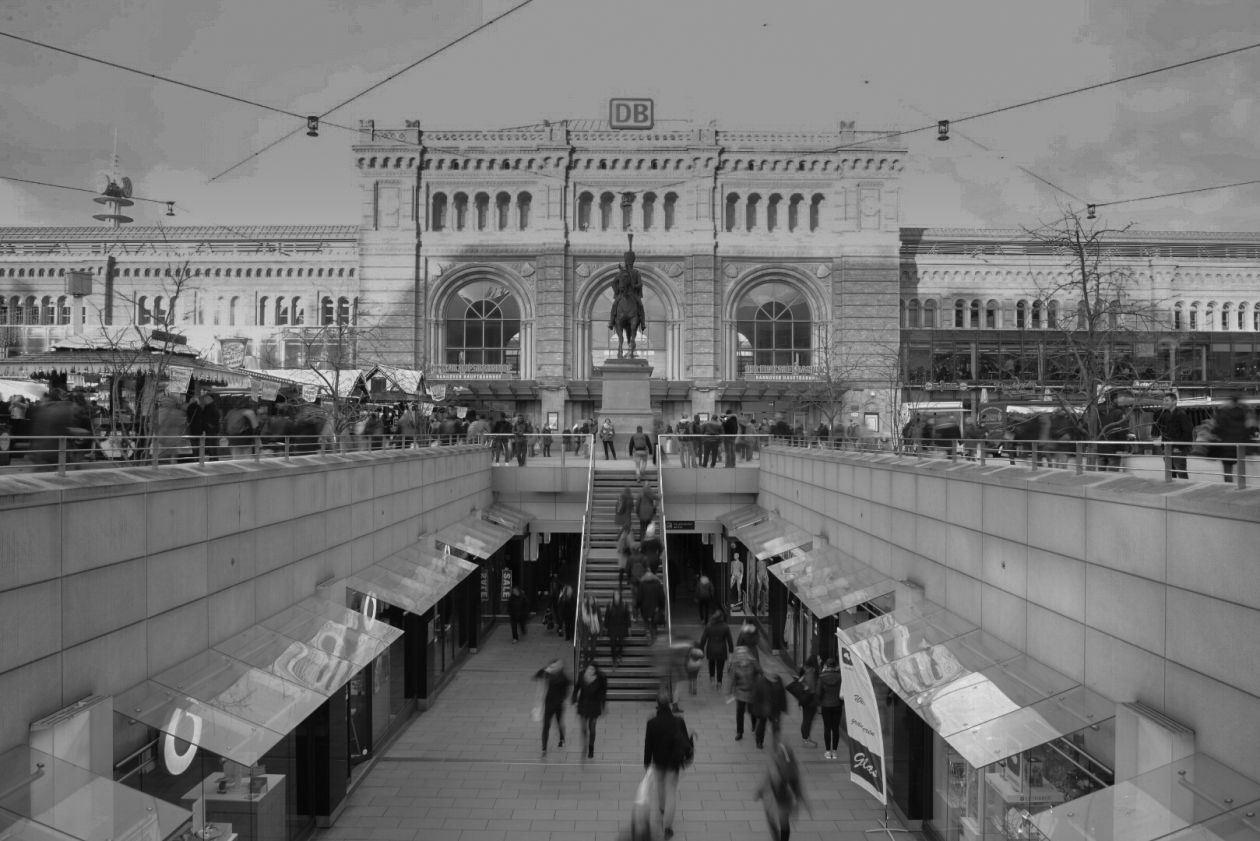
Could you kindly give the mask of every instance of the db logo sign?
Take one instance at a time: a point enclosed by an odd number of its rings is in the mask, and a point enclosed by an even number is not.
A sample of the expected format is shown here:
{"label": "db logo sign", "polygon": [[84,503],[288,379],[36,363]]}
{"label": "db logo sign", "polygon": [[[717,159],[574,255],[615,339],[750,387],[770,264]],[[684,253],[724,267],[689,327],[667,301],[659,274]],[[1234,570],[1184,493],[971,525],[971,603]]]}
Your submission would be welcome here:
{"label": "db logo sign", "polygon": [[610,113],[609,120],[611,129],[622,129],[645,130],[652,129],[654,125],[654,109],[653,100],[640,98],[620,98],[610,100]]}

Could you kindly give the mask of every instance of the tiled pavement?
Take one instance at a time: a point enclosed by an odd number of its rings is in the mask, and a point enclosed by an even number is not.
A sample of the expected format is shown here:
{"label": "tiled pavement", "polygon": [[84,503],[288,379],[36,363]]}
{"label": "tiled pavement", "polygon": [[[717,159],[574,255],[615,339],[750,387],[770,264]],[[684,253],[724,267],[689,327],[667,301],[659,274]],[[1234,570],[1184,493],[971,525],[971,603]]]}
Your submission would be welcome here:
{"label": "tiled pavement", "polygon": [[[496,627],[478,654],[470,656],[430,709],[413,720],[368,773],[333,828],[320,831],[317,841],[610,841],[628,824],[631,804],[642,773],[643,732],[654,706],[646,703],[611,703],[599,722],[595,759],[584,759],[577,717],[571,707],[566,709],[567,746],[558,750],[553,727],[551,750],[541,757],[540,726],[529,717],[536,690],[531,676],[551,659],[560,655],[571,672],[572,647],[534,621],[521,644],[513,644],[506,626]],[[756,748],[750,731],[739,743],[734,740],[734,706],[725,704],[725,692],[710,688],[702,672],[698,695],[682,697],[683,715],[698,737],[696,763],[682,774],[674,831],[677,841],[758,841],[770,837],[760,803],[751,798],[764,772],[767,753]],[[797,705],[791,701],[783,732],[801,759],[814,816],[802,813],[793,824],[792,841],[857,841],[882,818],[883,808],[849,782],[844,761],[824,761],[821,749],[801,745]],[[821,743],[821,720],[815,720],[813,735]],[[676,633],[693,633],[697,627],[676,626]]]}

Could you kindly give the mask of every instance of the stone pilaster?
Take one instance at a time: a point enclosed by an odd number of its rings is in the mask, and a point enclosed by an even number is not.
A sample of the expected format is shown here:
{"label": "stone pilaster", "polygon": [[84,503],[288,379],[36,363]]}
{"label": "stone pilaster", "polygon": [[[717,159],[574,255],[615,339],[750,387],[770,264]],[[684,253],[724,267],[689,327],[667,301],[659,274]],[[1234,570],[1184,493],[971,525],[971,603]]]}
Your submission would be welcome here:
{"label": "stone pilaster", "polygon": [[566,359],[570,349],[567,326],[566,307],[568,285],[564,251],[556,250],[539,254],[535,276],[534,328],[535,356],[534,377],[539,380],[563,380],[566,375]]}
{"label": "stone pilaster", "polygon": [[693,254],[687,258],[687,268],[684,285],[684,338],[682,351],[685,355],[683,376],[694,381],[715,380],[719,377],[721,338],[718,334],[717,315],[720,292],[716,260],[713,254]]}

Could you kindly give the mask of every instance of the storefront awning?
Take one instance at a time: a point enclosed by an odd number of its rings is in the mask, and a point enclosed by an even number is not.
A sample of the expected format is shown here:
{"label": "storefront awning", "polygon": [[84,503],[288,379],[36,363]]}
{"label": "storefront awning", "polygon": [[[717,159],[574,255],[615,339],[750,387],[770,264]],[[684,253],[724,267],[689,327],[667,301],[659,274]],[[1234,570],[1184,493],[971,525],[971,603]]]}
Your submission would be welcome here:
{"label": "storefront awning", "polygon": [[1260,784],[1202,754],[1196,754],[1031,816],[1032,836],[1055,841],[1154,841],[1160,839],[1183,841],[1254,841],[1260,837],[1260,821],[1254,816],[1260,803]]}
{"label": "storefront awning", "polygon": [[515,535],[522,535],[527,533],[532,517],[529,513],[500,503],[494,503],[483,512],[483,518],[511,530]]}
{"label": "storefront awning", "polygon": [[436,546],[439,550],[448,545],[452,550],[458,550],[475,557],[486,559],[516,535],[516,532],[478,516],[470,516],[439,531],[434,537]]}
{"label": "storefront awning", "polygon": [[966,620],[938,606],[924,602],[837,632],[840,642],[848,646],[892,690],[972,766],[979,768],[1088,727],[1097,727],[1114,717],[1114,704],[1066,676],[1032,658]]}
{"label": "storefront awning", "polygon": [[364,594],[373,596],[387,603],[416,614],[422,614],[435,605],[466,577],[478,569],[475,564],[451,555],[438,554],[424,545],[415,544],[345,579],[346,585]]}
{"label": "storefront awning", "polygon": [[28,841],[113,841],[117,839],[165,839],[192,817],[190,812],[68,762],[23,745],[0,755],[0,838]]}
{"label": "storefront awning", "polygon": [[813,536],[780,518],[773,516],[766,520],[745,525],[729,531],[730,535],[740,540],[758,560],[767,560],[773,557],[787,555],[796,550],[808,551],[813,546]]}
{"label": "storefront awning", "polygon": [[753,504],[735,510],[718,517],[718,521],[730,532],[743,527],[767,520],[771,517],[771,513],[757,505]]}
{"label": "storefront awning", "polygon": [[115,701],[116,712],[138,720],[151,727],[190,740],[209,751],[244,765],[254,764],[366,664],[401,635],[402,631],[379,622],[367,629],[367,617],[312,597],[120,694]]}
{"label": "storefront awning", "polygon": [[815,547],[792,558],[769,567],[770,572],[783,581],[787,589],[818,618],[826,618],[895,591],[898,584],[892,579],[844,552],[833,547]]}

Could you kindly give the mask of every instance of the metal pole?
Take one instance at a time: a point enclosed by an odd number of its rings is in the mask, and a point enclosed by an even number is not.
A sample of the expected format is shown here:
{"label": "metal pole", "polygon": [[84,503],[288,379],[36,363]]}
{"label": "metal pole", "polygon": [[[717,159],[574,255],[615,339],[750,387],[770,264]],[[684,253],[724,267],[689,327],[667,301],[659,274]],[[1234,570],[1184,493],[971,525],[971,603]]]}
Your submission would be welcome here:
{"label": "metal pole", "polygon": [[1173,480],[1172,471],[1172,445],[1166,441],[1161,445],[1164,461],[1164,481],[1171,484]]}
{"label": "metal pole", "polygon": [[1083,445],[1081,441],[1075,441],[1075,456],[1076,464],[1075,469],[1076,475],[1083,475],[1084,470],[1083,457]]}
{"label": "metal pole", "polygon": [[67,456],[67,440],[65,436],[61,436],[58,440],[58,474],[63,475],[66,473]]}
{"label": "metal pole", "polygon": [[1246,449],[1245,445],[1239,444],[1236,448],[1237,459],[1236,464],[1236,485],[1238,490],[1246,490]]}

